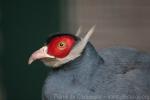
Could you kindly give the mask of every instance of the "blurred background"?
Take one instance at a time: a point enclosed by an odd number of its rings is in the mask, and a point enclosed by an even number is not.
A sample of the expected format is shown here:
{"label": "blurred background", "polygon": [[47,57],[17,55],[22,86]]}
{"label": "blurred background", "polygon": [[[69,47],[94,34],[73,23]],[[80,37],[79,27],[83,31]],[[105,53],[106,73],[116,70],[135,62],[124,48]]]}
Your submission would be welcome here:
{"label": "blurred background", "polygon": [[[69,32],[74,34],[81,25],[83,29],[83,33],[86,33],[92,26],[96,24],[96,30],[94,34],[90,40],[95,46],[99,51],[100,49],[115,46],[127,46],[135,48],[145,52],[150,52],[150,1],[146,0],[1,0],[0,3],[0,66],[0,100],[41,100],[41,94],[42,86],[47,75],[50,69],[46,67],[40,62],[36,62],[29,66],[27,63],[29,57],[32,52],[39,48],[43,45],[44,41],[49,34],[57,32]],[[80,35],[83,36],[84,34]]]}

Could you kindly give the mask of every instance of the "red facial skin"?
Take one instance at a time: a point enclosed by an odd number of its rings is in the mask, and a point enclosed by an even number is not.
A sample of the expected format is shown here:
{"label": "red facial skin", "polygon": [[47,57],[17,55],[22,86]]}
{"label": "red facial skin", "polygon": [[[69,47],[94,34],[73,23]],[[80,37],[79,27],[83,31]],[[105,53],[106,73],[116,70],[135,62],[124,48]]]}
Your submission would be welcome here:
{"label": "red facial skin", "polygon": [[48,45],[48,49],[47,53],[50,55],[55,56],[57,58],[63,58],[67,56],[71,50],[75,43],[75,39],[71,36],[67,35],[62,35],[64,36],[58,36],[53,38]]}

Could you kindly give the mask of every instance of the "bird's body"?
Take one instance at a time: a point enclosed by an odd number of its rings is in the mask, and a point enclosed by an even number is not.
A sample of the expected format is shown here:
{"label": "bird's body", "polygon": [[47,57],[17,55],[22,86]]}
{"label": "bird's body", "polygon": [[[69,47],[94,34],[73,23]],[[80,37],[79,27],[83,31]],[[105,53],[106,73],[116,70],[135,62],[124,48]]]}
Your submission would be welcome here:
{"label": "bird's body", "polygon": [[142,53],[134,49],[128,48],[124,48],[116,47],[112,48],[104,49],[98,54],[90,43],[88,43],[82,55],[78,58],[71,62],[67,63],[59,68],[51,71],[47,79],[43,88],[43,100],[139,100],[149,100],[150,98],[150,55]]}
{"label": "bird's body", "polygon": [[68,34],[57,34],[49,38],[47,44],[38,50],[33,53],[29,59],[29,65],[35,60],[39,59],[44,62],[44,64],[49,66],[51,70],[47,78],[43,87],[42,96],[42,100],[150,100],[150,54],[137,51],[136,49],[128,48],[117,47],[100,50],[99,54],[88,40],[92,33],[93,33],[94,27],[89,30],[84,38],[79,38],[80,29],[75,36]]}

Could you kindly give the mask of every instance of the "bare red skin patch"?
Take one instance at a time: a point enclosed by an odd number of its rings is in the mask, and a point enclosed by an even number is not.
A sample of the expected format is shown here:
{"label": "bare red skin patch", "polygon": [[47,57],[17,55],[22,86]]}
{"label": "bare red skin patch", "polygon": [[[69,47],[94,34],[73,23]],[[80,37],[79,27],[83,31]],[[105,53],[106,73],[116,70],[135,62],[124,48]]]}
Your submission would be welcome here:
{"label": "bare red skin patch", "polygon": [[50,55],[55,56],[57,58],[63,58],[67,56],[71,50],[75,43],[75,39],[71,36],[67,35],[62,35],[64,36],[58,36],[53,38],[50,42],[49,44],[48,42],[48,49],[47,53]]}

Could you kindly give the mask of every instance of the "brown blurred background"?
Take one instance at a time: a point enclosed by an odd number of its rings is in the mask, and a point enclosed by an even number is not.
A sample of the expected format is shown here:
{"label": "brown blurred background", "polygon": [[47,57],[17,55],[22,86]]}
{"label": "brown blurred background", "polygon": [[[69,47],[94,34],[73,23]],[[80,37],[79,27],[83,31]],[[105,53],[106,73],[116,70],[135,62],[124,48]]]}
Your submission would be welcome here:
{"label": "brown blurred background", "polygon": [[[150,51],[150,1],[148,0],[67,0],[69,5],[68,6],[66,18],[67,15],[67,19],[62,23],[62,28],[63,28],[67,21],[70,31],[75,32],[76,30],[75,26],[76,27],[82,26],[84,32],[88,31],[89,30],[91,26],[96,24],[96,31],[91,39],[91,40],[95,46],[99,49],[107,47],[118,46],[127,46],[140,49],[141,50],[146,51]],[[66,13],[62,13],[62,14],[66,14]]]}

